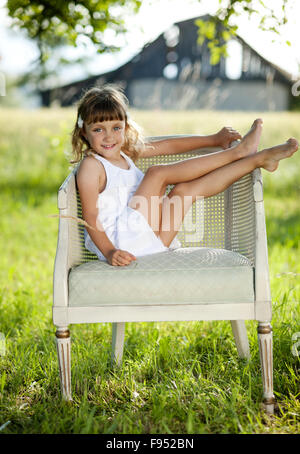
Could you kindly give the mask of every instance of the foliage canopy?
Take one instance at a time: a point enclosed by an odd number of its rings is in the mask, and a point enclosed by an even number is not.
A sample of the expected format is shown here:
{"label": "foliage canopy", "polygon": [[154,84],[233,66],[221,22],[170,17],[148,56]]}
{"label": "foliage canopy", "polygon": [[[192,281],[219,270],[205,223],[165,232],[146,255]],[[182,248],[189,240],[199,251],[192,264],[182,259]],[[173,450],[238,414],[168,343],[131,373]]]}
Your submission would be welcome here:
{"label": "foliage canopy", "polygon": [[[142,0],[84,0],[78,1],[68,0],[60,2],[53,0],[7,0],[8,15],[13,19],[13,26],[21,30],[25,30],[28,36],[37,43],[39,54],[36,69],[39,68],[39,80],[46,78],[49,73],[46,69],[48,59],[53,56],[55,50],[61,46],[70,45],[76,47],[80,41],[91,42],[100,53],[119,49],[112,43],[107,41],[106,29],[112,31],[115,36],[126,33],[126,16],[137,14],[142,4]],[[252,15],[258,15],[260,21],[259,26],[262,30],[275,32],[279,34],[281,27],[287,23],[287,7],[293,0],[279,0],[275,2],[256,0],[219,0],[219,9],[207,22],[200,19],[196,20],[199,30],[199,43],[208,38],[211,57],[211,63],[216,64],[222,55],[226,55],[226,42],[236,34],[238,18],[242,13],[247,13],[250,19]],[[62,57],[56,64],[66,64],[75,62],[70,62]],[[160,0],[152,0],[154,4]]]}

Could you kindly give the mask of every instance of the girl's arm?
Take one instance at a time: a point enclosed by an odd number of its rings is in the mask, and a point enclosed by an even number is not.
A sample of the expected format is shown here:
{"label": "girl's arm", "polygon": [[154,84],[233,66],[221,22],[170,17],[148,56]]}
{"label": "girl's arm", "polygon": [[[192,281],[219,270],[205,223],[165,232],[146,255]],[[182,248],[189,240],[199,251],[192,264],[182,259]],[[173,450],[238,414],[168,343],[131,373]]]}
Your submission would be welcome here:
{"label": "girl's arm", "polygon": [[80,197],[82,208],[82,216],[83,218],[91,228],[86,227],[87,230],[92,240],[106,258],[109,252],[115,248],[105,233],[103,229],[99,229],[97,225],[98,209],[97,207],[98,195],[101,190],[102,183],[105,183],[105,175],[104,168],[101,172],[101,168],[93,157],[86,157],[81,163],[80,167],[77,173],[76,179]]}
{"label": "girl's arm", "polygon": [[117,249],[115,247],[106,234],[101,224],[97,218],[99,213],[97,205],[98,197],[99,193],[104,189],[106,182],[106,177],[105,172],[101,165],[92,157],[88,157],[83,160],[77,173],[76,179],[81,201],[83,218],[90,227],[86,227],[86,229],[94,243],[111,265],[121,266],[129,264],[133,260],[137,258],[128,252]]}
{"label": "girl's arm", "polygon": [[176,137],[177,138],[164,139],[146,143],[145,151],[141,154],[143,158],[159,155],[175,154],[182,153],[201,148],[210,147],[220,147],[224,149],[229,147],[234,140],[241,139],[241,135],[236,131],[230,127],[223,127],[218,133],[210,135],[204,136]]}

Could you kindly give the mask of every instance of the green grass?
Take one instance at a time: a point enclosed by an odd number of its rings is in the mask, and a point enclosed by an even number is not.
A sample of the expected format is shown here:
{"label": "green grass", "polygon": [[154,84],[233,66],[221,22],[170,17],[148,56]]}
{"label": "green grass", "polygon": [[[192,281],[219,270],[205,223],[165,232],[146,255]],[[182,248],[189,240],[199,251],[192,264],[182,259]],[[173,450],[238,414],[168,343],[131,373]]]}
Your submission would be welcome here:
{"label": "green grass", "polygon": [[[71,325],[72,347],[72,383],[74,400],[71,404],[61,401],[52,312],[52,276],[56,246],[58,220],[48,216],[57,213],[57,190],[70,169],[65,155],[70,151],[70,132],[75,114],[73,110],[42,110],[29,112],[1,109],[0,116],[1,253],[0,258],[0,331],[5,337],[6,352],[0,356],[0,425],[10,422],[0,433],[150,433],[154,434],[171,433],[298,433],[300,428],[299,417],[299,359],[292,355],[293,335],[299,332],[300,271],[299,254],[300,222],[299,188],[300,154],[282,162],[278,171],[271,175],[263,171],[273,309],[274,357],[274,386],[278,407],[276,415],[270,418],[264,415],[260,407],[262,388],[255,322],[247,322],[252,359],[248,362],[238,359],[229,322],[127,323],[123,367],[112,371],[109,364],[111,328],[109,324]],[[133,116],[145,129],[146,135],[213,133],[224,125],[232,125],[243,134],[258,114],[223,112],[133,112]],[[300,113],[265,113],[261,145],[269,147],[292,136],[299,137]]]}

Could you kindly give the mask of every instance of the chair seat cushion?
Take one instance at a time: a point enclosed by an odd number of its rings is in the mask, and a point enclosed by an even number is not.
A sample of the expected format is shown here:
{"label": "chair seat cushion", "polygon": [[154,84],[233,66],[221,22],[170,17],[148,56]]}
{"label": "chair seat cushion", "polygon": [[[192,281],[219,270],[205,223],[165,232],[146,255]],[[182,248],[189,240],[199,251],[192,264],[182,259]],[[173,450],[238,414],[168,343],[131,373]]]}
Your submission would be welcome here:
{"label": "chair seat cushion", "polygon": [[254,302],[253,268],[247,258],[237,253],[222,249],[188,247],[141,257],[127,266],[121,267],[110,266],[107,262],[97,260],[88,262],[73,268],[69,275],[69,306],[78,307],[101,306],[105,305],[176,304],[187,303],[191,304],[232,303],[245,303]]}

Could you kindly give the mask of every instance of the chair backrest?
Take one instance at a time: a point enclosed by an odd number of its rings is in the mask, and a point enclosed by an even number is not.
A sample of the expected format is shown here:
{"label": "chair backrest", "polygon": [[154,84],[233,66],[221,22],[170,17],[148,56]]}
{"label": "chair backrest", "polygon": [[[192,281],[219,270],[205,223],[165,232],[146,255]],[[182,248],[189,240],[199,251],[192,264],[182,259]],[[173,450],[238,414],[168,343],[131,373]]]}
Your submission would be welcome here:
{"label": "chair backrest", "polygon": [[[255,204],[253,194],[253,187],[252,174],[248,174],[232,185],[228,189],[221,193],[205,199],[199,199],[190,209],[177,236],[183,247],[207,247],[228,249],[239,253],[247,257],[254,266],[255,260]],[[97,256],[84,249],[84,228],[82,224],[68,219],[68,248],[68,262],[70,267],[92,260],[97,260]],[[137,160],[136,164],[144,173],[150,165],[170,163],[213,152],[212,149],[201,149],[182,154],[165,155]],[[67,189],[67,215],[82,218],[80,198],[76,185],[76,167],[69,177]],[[170,191],[173,186],[168,186],[166,193]],[[160,137],[150,139],[160,139]]]}

